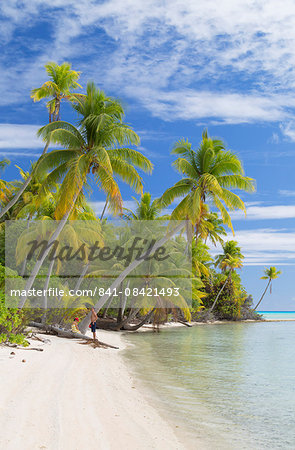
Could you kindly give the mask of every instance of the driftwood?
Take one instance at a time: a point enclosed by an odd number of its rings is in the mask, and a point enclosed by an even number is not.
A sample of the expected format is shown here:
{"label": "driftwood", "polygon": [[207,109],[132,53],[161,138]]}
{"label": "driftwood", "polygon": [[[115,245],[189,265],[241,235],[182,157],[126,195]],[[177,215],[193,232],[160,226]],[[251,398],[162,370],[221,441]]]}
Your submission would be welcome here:
{"label": "driftwood", "polygon": [[43,352],[44,350],[45,349],[37,348],[33,348],[35,347],[30,348],[22,347],[17,347],[17,349],[26,350],[33,350]]}
{"label": "driftwood", "polygon": [[179,319],[178,318],[178,322],[188,327],[192,327],[192,324],[188,322],[183,321]]}
{"label": "driftwood", "polygon": [[19,344],[2,343],[1,346],[6,347],[12,348],[18,350],[32,350],[41,351],[42,353],[43,349],[36,348],[32,347],[30,348],[19,346],[17,345]]}
{"label": "driftwood", "polygon": [[[89,336],[78,333],[73,332],[69,330],[64,330],[52,325],[46,325],[41,323],[35,322],[30,322],[29,325],[30,326],[46,331],[50,332],[60,337],[75,339],[80,339],[93,342],[93,338]],[[100,346],[105,347],[117,349],[119,348],[103,342],[96,339],[97,342]]]}

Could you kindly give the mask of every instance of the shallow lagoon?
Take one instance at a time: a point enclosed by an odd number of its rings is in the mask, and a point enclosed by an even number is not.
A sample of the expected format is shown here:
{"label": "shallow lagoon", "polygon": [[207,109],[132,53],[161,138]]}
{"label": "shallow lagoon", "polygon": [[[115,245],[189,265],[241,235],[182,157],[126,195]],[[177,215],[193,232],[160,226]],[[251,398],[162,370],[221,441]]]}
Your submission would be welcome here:
{"label": "shallow lagoon", "polygon": [[260,322],[258,323],[226,323],[211,325],[198,325],[191,328],[180,328],[165,330],[158,333],[139,333],[126,335],[128,342],[134,344],[125,354],[131,366],[148,387],[152,400],[163,414],[170,420],[188,443],[190,448],[197,444],[197,438],[206,443],[205,448],[232,449],[295,449],[295,322]]}

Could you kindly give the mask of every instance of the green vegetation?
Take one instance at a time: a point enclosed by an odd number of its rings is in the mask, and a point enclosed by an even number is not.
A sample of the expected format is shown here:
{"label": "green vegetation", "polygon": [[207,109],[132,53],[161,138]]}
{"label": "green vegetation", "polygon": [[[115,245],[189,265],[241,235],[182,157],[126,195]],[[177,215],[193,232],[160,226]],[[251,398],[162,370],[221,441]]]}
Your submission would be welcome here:
{"label": "green vegetation", "polygon": [[[5,267],[0,264],[0,343],[8,344],[6,343],[22,345],[26,346],[27,344],[26,338],[24,332],[27,320],[26,316],[24,311],[19,311],[18,309],[10,308],[6,308],[5,303],[4,287],[5,279]],[[16,273],[13,275],[17,275]]]}
{"label": "green vegetation", "polygon": [[[115,233],[107,219],[103,219],[106,210],[130,223],[142,220],[153,221],[161,226],[171,220],[186,220],[187,253],[192,249],[192,263],[189,275],[182,266],[188,256],[180,250],[184,236],[170,236],[169,250],[174,256],[174,266],[169,267],[170,274],[161,274],[161,287],[174,287],[173,274],[189,280],[192,285],[192,304],[190,309],[183,297],[173,303],[164,295],[159,295],[153,308],[149,306],[137,308],[135,303],[127,306],[124,296],[118,299],[120,308],[114,308],[112,295],[102,296],[96,306],[101,326],[116,329],[135,330],[148,321],[158,324],[172,317],[178,320],[206,320],[215,318],[233,320],[259,317],[253,310],[250,298],[242,285],[240,277],[236,271],[242,267],[243,255],[236,241],[227,240],[226,225],[233,234],[230,210],[247,210],[242,200],[234,191],[254,192],[254,180],[246,176],[240,158],[226,147],[222,140],[210,137],[206,129],[203,133],[199,146],[195,147],[186,140],[182,139],[175,143],[172,152],[176,157],[173,165],[180,175],[180,180],[166,190],[159,199],[153,199],[148,192],[143,193],[142,172],[150,174],[153,168],[151,161],[135,148],[141,139],[124,120],[124,109],[118,100],[109,97],[92,82],[87,83],[86,94],[79,94],[72,91],[81,87],[78,83],[80,72],[72,70],[69,63],[61,64],[49,63],[45,66],[49,79],[41,87],[32,90],[32,98],[36,101],[48,99],[49,122],[37,132],[46,145],[39,160],[33,163],[28,173],[19,168],[21,180],[7,181],[0,179],[0,245],[1,280],[0,295],[0,338],[2,342],[25,343],[23,331],[27,319],[23,309],[26,298],[19,304],[19,309],[9,309],[4,306],[4,245],[5,235],[4,220],[14,219],[31,232],[30,223],[35,219],[48,222],[59,221],[56,231],[49,239],[49,244],[58,238],[67,243],[74,242],[77,249],[82,242],[92,242],[96,240],[106,243]],[[84,304],[68,310],[68,295],[64,295],[64,305],[57,310],[47,310],[47,298],[43,299],[43,309],[34,311],[33,318],[40,322],[67,327],[75,314],[84,319],[81,326],[84,331],[88,320],[86,305],[92,302],[87,298],[83,299]],[[48,268],[45,263],[49,248],[32,268],[29,263],[21,239],[17,246],[19,269],[15,274],[19,279],[24,276],[26,269],[30,269],[30,275],[25,281],[25,289],[31,289],[39,273],[45,276],[45,287],[61,271],[60,264],[53,262]],[[91,277],[111,269],[106,262],[104,267],[90,263],[88,252],[85,263],[77,280],[76,289],[86,282],[91,283]],[[97,218],[89,203],[93,183],[105,194],[105,207],[101,217]],[[126,183],[139,195],[134,212],[123,207],[123,201],[120,189],[120,182]],[[77,123],[73,124],[60,119],[60,105],[63,100],[69,101],[78,116]],[[258,307],[271,283],[281,273],[272,267],[265,272],[268,284],[254,310]],[[72,228],[71,220],[92,221],[94,228],[90,225],[84,231]],[[222,246],[224,252],[214,258],[208,245]],[[120,237],[121,244],[126,246],[132,237],[124,232]],[[48,234],[48,229],[43,225],[34,231],[41,236]],[[146,286],[154,286],[152,277],[144,281]],[[0,163],[0,169],[4,169],[9,162],[5,160]],[[155,266],[148,268],[156,273],[159,268]],[[69,288],[66,283],[62,287],[66,293]],[[123,286],[125,282],[123,277],[118,283]],[[21,238],[26,239],[25,229]],[[173,202],[174,210],[168,210]],[[132,282],[128,281],[128,287],[132,287]]]}

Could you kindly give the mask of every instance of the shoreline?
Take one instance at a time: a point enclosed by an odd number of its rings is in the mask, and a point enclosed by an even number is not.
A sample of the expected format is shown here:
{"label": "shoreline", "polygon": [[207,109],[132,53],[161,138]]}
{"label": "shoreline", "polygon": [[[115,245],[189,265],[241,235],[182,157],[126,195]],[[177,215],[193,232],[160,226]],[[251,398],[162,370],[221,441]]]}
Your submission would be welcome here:
{"label": "shoreline", "polygon": [[[80,341],[41,334],[51,342],[45,344],[39,341],[31,340],[30,348],[40,348],[43,352],[0,346],[0,368],[1,372],[0,393],[1,398],[0,419],[2,426],[0,441],[0,447],[8,450],[17,448],[30,449],[35,448],[55,450],[70,448],[81,450],[93,445],[97,448],[115,450],[121,446],[137,450],[146,449],[177,450],[194,448],[185,430],[167,417],[141,378],[134,374],[123,353],[134,344],[130,344],[125,337],[127,333],[98,330],[98,338],[109,344],[118,346],[120,350],[99,348],[94,349],[88,345],[81,345]],[[191,325],[218,325],[224,323],[246,323],[284,321],[277,319],[255,321],[218,321],[211,323],[196,322]],[[196,439],[194,443],[199,449],[209,450],[211,444],[201,437]],[[181,323],[162,324],[161,329],[186,327]],[[137,332],[151,332],[152,328],[148,326]]]}
{"label": "shoreline", "polygon": [[172,427],[148,400],[148,392],[132,374],[123,358],[122,353],[128,346],[122,334],[99,329],[98,335],[100,339],[113,345],[119,346],[120,350],[99,348],[95,349],[87,345],[81,345],[79,341],[60,338],[49,335],[45,337],[51,341],[45,344],[34,340],[29,347],[42,348],[44,352],[22,349],[0,347],[1,380],[0,384],[1,406],[0,413],[2,426],[0,441],[0,447],[8,450],[18,448],[28,449],[36,448],[60,450],[67,448],[82,450],[91,446],[104,450],[122,447],[136,449],[184,449],[189,447],[179,441]]}
{"label": "shoreline", "polygon": [[[257,323],[276,322],[295,322],[294,318],[289,319],[262,319],[256,320],[252,319],[238,320],[219,320],[204,322],[190,322],[189,326],[179,322],[168,322],[159,325],[159,330],[164,330],[176,328],[190,328],[196,326],[213,325],[234,324],[249,323],[253,324]],[[133,333],[149,332],[154,331],[153,325],[148,324],[143,326],[139,329]]]}

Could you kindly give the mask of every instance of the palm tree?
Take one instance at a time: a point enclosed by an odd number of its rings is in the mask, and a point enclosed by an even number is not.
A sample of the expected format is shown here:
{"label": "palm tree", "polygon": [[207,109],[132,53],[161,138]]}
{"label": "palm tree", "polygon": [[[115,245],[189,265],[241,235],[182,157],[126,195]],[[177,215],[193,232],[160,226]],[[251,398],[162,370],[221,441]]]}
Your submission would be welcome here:
{"label": "palm tree", "polygon": [[[60,104],[63,99],[70,100],[75,100],[82,97],[81,95],[71,93],[71,89],[81,87],[77,82],[80,76],[80,72],[77,72],[71,69],[71,65],[65,62],[59,66],[56,63],[52,62],[45,65],[45,68],[47,73],[51,79],[43,84],[40,88],[33,89],[31,95],[34,101],[39,101],[44,98],[50,98],[47,104],[47,108],[49,109],[49,122],[58,120],[60,113]],[[15,204],[26,189],[32,179],[32,171],[16,194],[2,210],[0,213],[0,218],[4,216],[9,210]],[[46,154],[49,146],[49,139],[47,139],[44,149],[38,161]]]}
{"label": "palm tree", "polygon": [[52,151],[43,157],[37,168],[37,175],[41,177],[50,171],[43,185],[43,191],[50,189],[53,184],[63,179],[57,204],[56,217],[58,221],[69,209],[69,204],[74,203],[91,173],[95,181],[101,189],[105,192],[109,199],[109,204],[114,213],[122,212],[122,200],[119,188],[115,179],[116,175],[131,186],[137,192],[142,192],[142,180],[134,166],[138,167],[147,172],[151,172],[152,164],[146,157],[136,150],[124,146],[130,144],[135,145],[139,144],[139,137],[130,127],[123,122],[123,108],[118,102],[105,96],[104,92],[96,88],[92,82],[87,84],[87,96],[73,105],[82,117],[77,128],[69,123],[61,121],[49,124],[39,130],[38,135],[47,140],[50,136],[51,142],[62,145],[64,149]]}
{"label": "palm tree", "polygon": [[136,208],[134,212],[130,209],[124,208],[124,212],[123,216],[128,219],[133,220],[150,220],[165,219],[169,216],[160,216],[162,209],[161,205],[157,199],[152,201],[151,198],[151,193],[145,192],[141,197],[139,201],[133,197],[133,199],[136,203]]}
{"label": "palm tree", "polygon": [[71,63],[65,62],[60,65],[54,62],[50,62],[45,65],[46,71],[50,79],[44,83],[41,87],[32,89],[31,94],[31,98],[36,102],[46,98],[51,99],[46,103],[49,113],[49,122],[60,120],[60,106],[62,100],[71,100],[78,94],[74,94],[70,91],[73,89],[81,88],[81,85],[76,81],[79,79],[81,72],[75,71],[71,69]]}
{"label": "palm tree", "polygon": [[194,236],[192,243],[192,267],[194,272],[197,277],[203,276],[207,278],[210,274],[210,267],[209,267],[212,262],[212,258],[210,256],[208,252],[209,248],[200,240],[196,240]]}
{"label": "palm tree", "polygon": [[241,268],[243,264],[242,261],[245,257],[242,255],[240,247],[237,246],[237,242],[233,241],[227,241],[223,246],[223,254],[217,256],[215,264],[219,266],[224,273],[228,272],[227,277],[217,295],[209,311],[209,313],[213,311],[222,292],[227,284],[231,279],[232,274],[235,269]]}
{"label": "palm tree", "polygon": [[245,210],[245,206],[240,197],[231,191],[231,189],[239,189],[248,192],[254,191],[254,180],[245,176],[241,161],[232,151],[226,151],[224,143],[220,140],[209,138],[206,129],[202,135],[202,140],[198,149],[194,150],[191,144],[186,140],[182,139],[175,144],[172,153],[179,156],[173,164],[177,171],[185,176],[173,186],[165,191],[160,200],[162,205],[165,207],[171,204],[176,198],[184,197],[171,214],[171,220],[186,219],[190,221],[195,230],[195,235],[198,239],[200,222],[202,217],[202,206],[206,201],[210,201],[220,212],[222,217],[223,222],[233,230],[231,220],[227,208],[231,210],[238,209]]}
{"label": "palm tree", "polygon": [[267,267],[264,271],[265,275],[260,278],[268,281],[267,285],[260,299],[256,305],[254,309],[254,311],[257,309],[265,295],[269,287],[270,289],[270,295],[272,292],[272,281],[277,278],[281,273],[281,271],[277,271],[276,267],[273,267],[273,266],[268,269]]}
{"label": "palm tree", "polygon": [[[58,150],[54,150],[43,156],[36,169],[36,175],[43,179],[45,173],[47,176],[41,190],[44,194],[57,183],[62,182],[58,195],[55,218],[60,221],[49,241],[48,246],[58,237],[69,217],[76,218],[72,212],[75,204],[81,202],[84,196],[83,189],[92,174],[96,183],[108,196],[110,205],[114,213],[122,212],[122,197],[114,175],[116,175],[126,182],[137,192],[142,192],[142,180],[134,166],[138,167],[147,172],[151,172],[152,164],[146,157],[136,150],[124,146],[139,143],[139,139],[136,133],[127,125],[123,121],[124,111],[119,102],[109,98],[92,83],[88,83],[86,97],[78,99],[74,107],[82,117],[77,128],[69,123],[62,121],[53,122],[40,129],[38,133],[43,139],[63,146],[65,148]],[[36,264],[26,285],[26,290],[30,289],[50,249],[48,249]]]}
{"label": "palm tree", "polygon": [[204,241],[206,245],[208,238],[212,242],[215,247],[218,243],[223,245],[224,241],[222,237],[227,235],[227,234],[223,226],[223,221],[219,218],[217,213],[213,212],[210,212],[208,206],[205,204],[203,204],[205,211],[204,213],[201,213],[201,217],[199,225],[199,235]]}
{"label": "palm tree", "polygon": [[244,257],[241,252],[241,249],[236,241],[231,240],[226,242],[223,245],[223,253],[219,255],[216,256],[215,261],[215,265],[220,267],[223,272],[227,272],[228,268],[226,263],[229,258],[233,258],[244,259]]}
{"label": "palm tree", "polygon": [[[0,201],[1,205],[2,203],[7,201],[7,199],[11,192],[8,182],[5,181],[0,179]],[[8,166],[10,163],[10,161],[6,159],[0,161],[0,171],[3,171],[7,165]]]}

